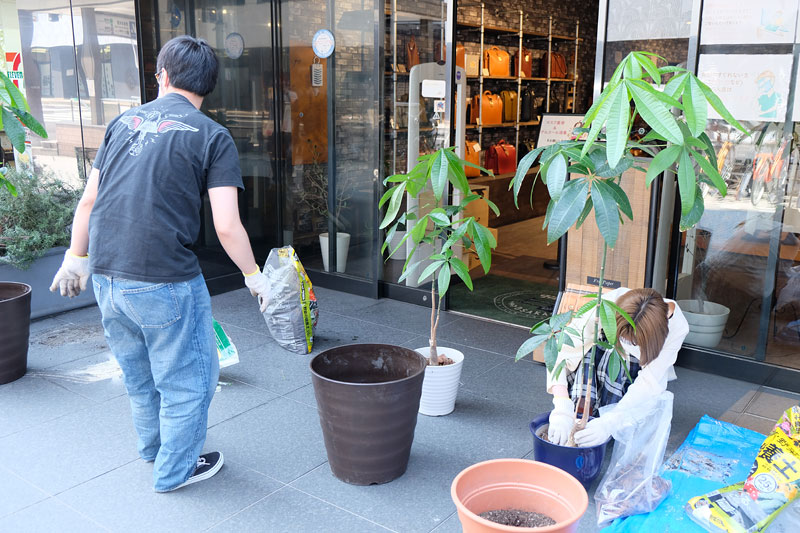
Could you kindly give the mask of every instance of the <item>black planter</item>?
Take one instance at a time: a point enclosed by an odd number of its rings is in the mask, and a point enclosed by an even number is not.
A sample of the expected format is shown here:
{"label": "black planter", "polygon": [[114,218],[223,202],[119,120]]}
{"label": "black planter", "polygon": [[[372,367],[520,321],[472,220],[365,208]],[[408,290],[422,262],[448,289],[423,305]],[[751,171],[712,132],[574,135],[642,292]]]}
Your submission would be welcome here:
{"label": "black planter", "polygon": [[14,381],[23,376],[26,373],[31,311],[31,287],[25,283],[7,282],[0,282],[0,385]]}
{"label": "black planter", "polygon": [[339,479],[350,484],[365,485],[386,483],[400,476],[406,471],[415,430],[425,368],[428,360],[414,350],[391,345],[371,344],[357,344],[337,347],[320,353],[310,363],[312,378],[329,464],[334,475]]}

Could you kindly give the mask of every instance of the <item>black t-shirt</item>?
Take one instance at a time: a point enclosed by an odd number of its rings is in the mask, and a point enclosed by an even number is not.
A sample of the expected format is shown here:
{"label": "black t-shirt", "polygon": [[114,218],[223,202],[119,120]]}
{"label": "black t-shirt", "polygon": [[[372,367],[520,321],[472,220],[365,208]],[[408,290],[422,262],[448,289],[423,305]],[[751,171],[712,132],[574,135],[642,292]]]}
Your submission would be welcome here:
{"label": "black t-shirt", "polygon": [[174,92],[126,112],[111,121],[94,163],[100,174],[98,193],[89,222],[90,272],[149,282],[176,282],[191,279],[201,273],[197,257],[189,248],[199,237],[202,199],[207,189],[224,186],[243,187],[237,150],[228,131],[198,110],[184,97]]}

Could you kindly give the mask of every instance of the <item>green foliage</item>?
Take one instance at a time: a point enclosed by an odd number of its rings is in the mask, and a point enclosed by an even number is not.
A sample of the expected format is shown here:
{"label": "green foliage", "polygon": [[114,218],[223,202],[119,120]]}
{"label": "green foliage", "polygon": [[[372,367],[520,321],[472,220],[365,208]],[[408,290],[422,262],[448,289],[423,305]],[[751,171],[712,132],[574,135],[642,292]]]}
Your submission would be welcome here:
{"label": "green foliage", "polygon": [[54,246],[68,246],[70,241],[70,227],[75,209],[82,192],[48,174],[36,175],[25,171],[7,170],[6,177],[16,190],[17,198],[12,200],[12,193],[8,189],[0,188],[0,262],[24,269]]}
{"label": "green foliage", "polygon": [[[30,113],[30,107],[21,92],[5,74],[0,71],[0,130],[4,129],[14,148],[22,154],[25,150],[25,131],[23,126],[27,127],[37,135],[43,138],[47,138],[47,133],[44,128]],[[4,173],[0,173],[0,190],[5,188],[12,196],[16,196],[16,192],[10,181],[6,178]]]}

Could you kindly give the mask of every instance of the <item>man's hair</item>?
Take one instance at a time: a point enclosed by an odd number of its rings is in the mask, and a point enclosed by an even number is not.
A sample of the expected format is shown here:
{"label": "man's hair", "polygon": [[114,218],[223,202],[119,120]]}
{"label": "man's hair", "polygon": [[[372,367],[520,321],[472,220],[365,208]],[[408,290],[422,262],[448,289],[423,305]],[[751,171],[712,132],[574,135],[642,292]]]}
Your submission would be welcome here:
{"label": "man's hair", "polygon": [[616,304],[630,316],[636,326],[635,330],[627,320],[621,315],[617,315],[617,322],[618,338],[638,346],[640,350],[639,363],[644,367],[658,357],[668,334],[668,306],[659,293],[653,289],[644,288],[630,290],[617,299]]}
{"label": "man's hair", "polygon": [[164,69],[168,73],[170,85],[204,97],[213,91],[217,82],[218,72],[218,60],[213,50],[205,40],[185,35],[171,39],[163,46],[158,55],[157,62],[157,73]]}

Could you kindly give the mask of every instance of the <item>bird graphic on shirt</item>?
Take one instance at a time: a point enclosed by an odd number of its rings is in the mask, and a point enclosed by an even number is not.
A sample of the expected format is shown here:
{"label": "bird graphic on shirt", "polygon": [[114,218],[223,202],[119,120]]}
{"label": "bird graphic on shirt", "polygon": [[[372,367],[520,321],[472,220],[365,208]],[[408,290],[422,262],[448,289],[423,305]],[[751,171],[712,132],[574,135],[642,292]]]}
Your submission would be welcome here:
{"label": "bird graphic on shirt", "polygon": [[133,133],[128,141],[133,143],[128,153],[133,156],[140,155],[145,145],[148,143],[148,135],[153,133],[154,137],[149,140],[151,142],[158,138],[159,134],[171,131],[185,131],[196,132],[200,130],[185,123],[168,118],[162,118],[161,112],[157,111],[144,112],[144,116],[134,115],[128,115],[120,117],[119,121],[126,125]]}

